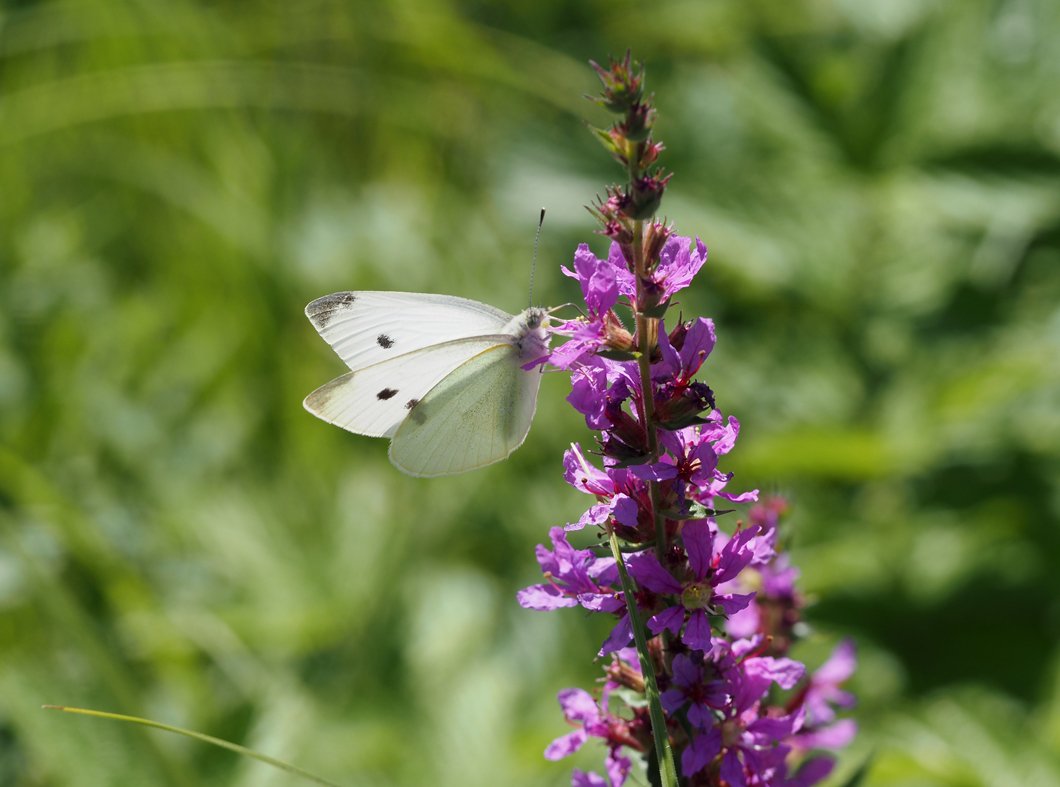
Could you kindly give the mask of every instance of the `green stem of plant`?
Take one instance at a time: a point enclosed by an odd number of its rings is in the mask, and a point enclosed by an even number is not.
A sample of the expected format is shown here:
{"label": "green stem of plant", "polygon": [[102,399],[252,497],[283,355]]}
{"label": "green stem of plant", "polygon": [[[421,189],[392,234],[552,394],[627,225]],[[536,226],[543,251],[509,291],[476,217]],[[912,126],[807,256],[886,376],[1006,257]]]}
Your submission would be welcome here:
{"label": "green stem of plant", "polygon": [[[659,455],[658,435],[655,426],[654,403],[651,380],[651,362],[652,340],[649,319],[640,312],[639,308],[642,297],[642,279],[645,274],[645,262],[643,258],[643,221],[635,221],[634,226],[633,252],[634,256],[633,265],[635,274],[638,300],[638,309],[635,316],[639,355],[638,364],[641,390],[642,412],[651,463],[655,462]],[[656,540],[655,547],[657,556],[662,560],[665,550],[666,542],[663,521],[659,513],[658,490],[656,482],[649,480],[648,485],[651,502]]]}
{"label": "green stem of plant", "polygon": [[[636,606],[634,585],[625,568],[616,534],[612,531],[609,536],[612,551],[617,563],[644,680],[659,771],[660,783],[664,787],[679,787],[678,778],[653,663],[647,647],[647,637]],[[638,363],[641,392],[641,410],[651,462],[655,462],[659,456],[658,436],[655,424],[654,402],[651,375],[652,325],[641,309],[644,300],[643,281],[647,274],[643,248],[644,220],[633,221],[632,261],[637,290],[636,331],[639,352]],[[663,518],[661,518],[657,483],[649,480],[648,487],[655,533],[655,552],[662,561],[666,547],[666,537]],[[640,175],[639,166],[645,143],[637,143],[628,158],[629,189],[631,194],[636,180]]]}
{"label": "green stem of plant", "polygon": [[635,589],[623,562],[617,535],[612,529],[609,535],[611,548],[617,564],[643,677],[645,682],[645,690],[648,702],[653,736],[659,770],[660,782],[663,787],[678,787],[677,771],[675,765],[653,663],[649,653],[643,625],[636,606]]}
{"label": "green stem of plant", "polygon": [[124,722],[157,729],[181,735],[222,748],[259,761],[286,772],[325,787],[341,787],[334,783],[287,763],[223,739],[186,729],[139,717],[82,708],[52,705],[43,705],[44,709]]}

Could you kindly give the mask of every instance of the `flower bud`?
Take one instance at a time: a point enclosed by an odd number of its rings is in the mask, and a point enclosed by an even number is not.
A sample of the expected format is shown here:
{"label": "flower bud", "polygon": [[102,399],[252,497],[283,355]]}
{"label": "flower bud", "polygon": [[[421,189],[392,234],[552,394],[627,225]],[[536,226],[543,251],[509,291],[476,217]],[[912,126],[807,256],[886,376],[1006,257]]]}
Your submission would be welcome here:
{"label": "flower bud", "polygon": [[[596,204],[588,209],[603,222],[618,221],[624,225],[629,218],[628,211],[632,205],[632,199],[622,187],[613,185],[606,188],[607,200],[596,199]],[[632,238],[632,231],[629,236]]]}
{"label": "flower bud", "polygon": [[634,143],[644,142],[649,138],[656,115],[656,110],[648,104],[637,103],[630,107],[626,115],[626,119],[613,127],[613,131],[618,135],[627,140]]}
{"label": "flower bud", "polygon": [[608,68],[604,68],[594,61],[590,61],[591,67],[595,70],[603,85],[603,94],[595,101],[610,111],[619,114],[625,113],[640,102],[643,92],[643,83],[644,73],[639,64],[633,63],[629,50],[621,62],[610,58]]}
{"label": "flower bud", "polygon": [[704,383],[697,381],[688,384],[673,385],[663,392],[670,395],[656,404],[656,414],[661,427],[671,430],[678,430],[694,424],[703,422],[703,413],[714,408],[715,404],[713,391]]}
{"label": "flower bud", "polygon": [[633,336],[625,327],[613,311],[608,311],[604,316],[604,345],[612,350],[631,353],[636,351],[637,347]]}
{"label": "flower bud", "polygon": [[[657,321],[665,314],[667,306],[664,302],[666,293],[662,287],[649,276],[639,276],[640,295],[635,304],[638,313]],[[653,335],[649,344],[653,349],[652,361],[657,361],[657,338]]]}
{"label": "flower bud", "polygon": [[673,349],[679,353],[683,348],[690,328],[694,321],[679,321],[675,326],[668,334],[668,340]]}
{"label": "flower bud", "polygon": [[609,431],[605,432],[601,446],[602,454],[617,461],[621,465],[642,463],[650,455],[644,431],[639,422],[623,409],[620,402],[609,402],[605,407],[605,416],[613,425]]}
{"label": "flower bud", "polygon": [[625,222],[619,219],[616,219],[605,222],[603,228],[597,232],[616,242],[621,248],[626,259],[633,259],[633,240],[634,236],[632,231]]}
{"label": "flower bud", "polygon": [[659,207],[666,186],[673,174],[662,176],[656,173],[636,179],[633,183],[630,196],[631,204],[623,211],[630,219],[641,220],[651,218]]}
{"label": "flower bud", "polygon": [[649,272],[654,270],[658,263],[663,248],[672,233],[672,225],[664,224],[653,220],[645,226],[643,238],[643,257],[645,261],[646,268]]}
{"label": "flower bud", "polygon": [[627,664],[616,656],[606,670],[606,675],[609,680],[619,685],[633,690],[637,692],[643,692],[645,687],[644,679],[640,671]]}
{"label": "flower bud", "polygon": [[639,170],[643,171],[656,162],[659,156],[666,147],[660,142],[648,141],[642,148],[639,161],[637,162]]}

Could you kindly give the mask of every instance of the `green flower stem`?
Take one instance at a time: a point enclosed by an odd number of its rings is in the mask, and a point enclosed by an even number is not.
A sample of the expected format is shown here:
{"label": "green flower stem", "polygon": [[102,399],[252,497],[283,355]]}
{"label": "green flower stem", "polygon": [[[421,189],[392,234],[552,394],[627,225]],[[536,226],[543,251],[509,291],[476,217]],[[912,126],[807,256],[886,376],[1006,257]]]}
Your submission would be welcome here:
{"label": "green flower stem", "polygon": [[644,629],[636,606],[635,587],[625,568],[617,536],[612,528],[609,535],[611,548],[617,565],[644,680],[659,771],[660,782],[663,787],[679,787],[678,779],[653,664],[647,645]]}
{"label": "green flower stem", "polygon": [[[630,622],[642,671],[649,708],[660,786],[665,787],[678,787],[679,783],[653,662],[648,650],[647,637],[636,606],[635,587],[626,569],[617,535],[612,528],[609,535],[611,549],[618,568]],[[636,280],[636,306],[635,315],[640,385],[640,413],[644,427],[650,462],[655,462],[660,455],[651,378],[651,354],[656,338],[659,321],[642,313],[645,297],[643,283],[648,273],[643,245],[645,220],[639,218],[632,221],[631,266]],[[635,186],[641,175],[640,166],[647,142],[643,141],[633,143],[627,140],[623,152],[629,183],[626,194],[631,197],[635,192]],[[661,515],[657,483],[649,480],[648,488],[655,534],[655,552],[662,561],[666,551],[665,521]],[[627,127],[634,124],[632,107],[626,118]],[[666,648],[665,636],[661,641]]]}
{"label": "green flower stem", "polygon": [[181,735],[222,748],[259,761],[313,783],[327,787],[339,787],[341,786],[287,763],[223,739],[186,729],[139,717],[82,708],[52,705],[43,705],[44,709],[130,723]]}
{"label": "green flower stem", "polygon": [[[677,774],[652,660],[647,648],[647,638],[636,607],[633,584],[622,561],[616,534],[612,531],[610,535],[611,546],[617,562],[642,671],[644,677],[661,784],[665,787],[678,787]],[[657,461],[659,454],[658,436],[655,424],[654,402],[651,378],[651,354],[653,343],[653,334],[657,327],[640,309],[644,299],[643,281],[647,274],[643,248],[644,220],[634,220],[633,225],[632,260],[637,292],[636,331],[639,352],[638,363],[641,392],[642,414],[651,462]],[[657,483],[649,480],[648,487],[655,533],[655,551],[661,562],[666,551],[666,536],[664,522],[661,516]],[[629,194],[633,191],[634,184],[640,175],[638,164],[642,156],[645,142],[636,144],[628,160]]]}
{"label": "green flower stem", "polygon": [[[652,341],[650,319],[638,310],[635,317],[638,343],[638,364],[641,388],[642,412],[651,463],[657,461],[659,454],[658,434],[655,425],[654,404],[651,381],[651,361]],[[662,519],[659,515],[658,494],[656,482],[649,480],[649,492],[651,498],[656,537],[656,551],[661,560],[665,549],[665,535]],[[634,268],[637,281],[638,306],[641,298],[641,278],[644,268],[642,244],[643,240],[643,221],[636,221],[634,227]]]}

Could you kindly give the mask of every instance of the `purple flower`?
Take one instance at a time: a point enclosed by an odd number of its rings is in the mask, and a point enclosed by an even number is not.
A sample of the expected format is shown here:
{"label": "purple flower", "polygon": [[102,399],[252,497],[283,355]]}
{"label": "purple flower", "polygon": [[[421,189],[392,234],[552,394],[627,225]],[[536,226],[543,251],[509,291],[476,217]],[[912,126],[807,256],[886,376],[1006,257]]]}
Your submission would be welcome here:
{"label": "purple flower", "polygon": [[661,293],[660,303],[690,284],[696,274],[707,260],[708,250],[699,238],[695,238],[694,247],[691,238],[671,234],[663,247],[658,264],[650,276],[650,288]]}
{"label": "purple flower", "polygon": [[758,499],[757,489],[739,495],[723,491],[733,475],[720,472],[717,467],[718,457],[732,450],[739,432],[739,422],[731,415],[726,422],[716,409],[706,417],[706,422],[679,430],[661,432],[660,441],[666,452],[656,463],[631,467],[631,472],[646,480],[658,480],[679,479],[690,486],[686,493],[689,498],[709,507],[713,505],[714,497],[720,497],[735,503]]}
{"label": "purple flower", "polygon": [[551,333],[569,336],[568,341],[552,349],[547,357],[547,362],[558,369],[565,370],[575,368],[585,360],[586,356],[590,356],[607,344],[609,324],[612,324],[606,314],[596,319],[586,320],[578,319],[565,322],[550,329]]}
{"label": "purple flower", "polygon": [[610,310],[616,303],[620,293],[628,295],[635,291],[632,275],[626,268],[620,249],[616,259],[615,252],[618,248],[617,244],[612,244],[608,260],[601,260],[594,255],[587,244],[578,245],[574,255],[574,270],[561,266],[562,273],[578,281],[591,317],[598,317]]}
{"label": "purple flower", "polygon": [[621,405],[631,397],[637,385],[636,371],[630,369],[628,364],[615,362],[596,357],[591,364],[583,364],[572,371],[572,392],[566,399],[577,411],[583,414],[590,429],[599,430],[612,429],[622,420]]}
{"label": "purple flower", "polygon": [[703,665],[684,654],[679,654],[673,658],[673,686],[662,693],[661,698],[664,709],[670,713],[675,713],[683,707],[688,706],[687,718],[692,725],[701,730],[709,728],[715,719],[712,709],[720,709],[731,699],[723,682],[719,680],[705,680]]}
{"label": "purple flower", "polygon": [[706,360],[716,343],[716,333],[713,319],[699,318],[687,323],[681,323],[669,336],[660,322],[658,342],[661,360],[652,366],[652,379],[658,382],[671,382],[688,383]]}
{"label": "purple flower", "polygon": [[631,761],[620,753],[623,746],[639,751],[643,748],[634,735],[631,723],[606,711],[606,695],[599,704],[587,691],[575,688],[559,691],[558,699],[567,721],[580,727],[554,740],[545,750],[545,757],[550,760],[557,760],[574,753],[591,737],[599,737],[608,744],[608,753],[606,761],[607,776],[612,787],[622,787],[631,768]]}
{"label": "purple flower", "polygon": [[719,774],[731,787],[744,787],[749,784],[760,785],[774,784],[774,778],[785,773],[785,760],[790,749],[780,742],[790,734],[796,721],[793,717],[759,717],[745,724],[742,718],[734,717],[723,721],[703,734],[695,735],[682,756],[682,771],[687,776],[695,775],[721,755]]}
{"label": "purple flower", "polygon": [[806,751],[818,749],[826,749],[837,750],[847,746],[857,735],[857,723],[851,719],[841,719],[821,727],[800,729],[788,742],[797,749]]}
{"label": "purple flower", "polygon": [[575,768],[572,774],[572,787],[613,787],[607,779],[593,772],[585,772]]}
{"label": "purple flower", "polygon": [[817,725],[826,724],[834,720],[836,714],[832,706],[843,708],[851,708],[855,701],[853,695],[839,688],[839,685],[851,677],[856,667],[856,653],[854,643],[847,638],[839,643],[827,661],[816,671],[812,674],[804,699],[809,724]]}
{"label": "purple flower", "polygon": [[575,443],[565,452],[563,461],[564,471],[564,478],[570,486],[581,491],[603,498],[608,498],[616,494],[616,483],[608,473],[597,468],[587,460],[583,451],[579,445]]}
{"label": "purple flower", "polygon": [[653,552],[639,552],[627,558],[628,569],[640,585],[658,594],[679,597],[678,603],[664,609],[650,618],[647,625],[656,635],[666,629],[676,636],[685,628],[682,641],[691,648],[709,653],[711,648],[711,624],[708,616],[714,614],[733,614],[748,605],[754,594],[720,594],[715,592],[715,586],[732,579],[746,566],[753,556],[753,531],[740,531],[719,551],[714,551],[716,528],[708,521],[691,521],[686,523],[681,531],[690,574],[686,580],[680,580],[662,566]]}
{"label": "purple flower", "polygon": [[726,421],[720,412],[715,410],[707,416],[708,423],[700,425],[698,434],[691,439],[682,433],[676,433],[679,439],[684,438],[689,446],[695,446],[708,441],[714,454],[714,464],[708,471],[705,462],[698,476],[695,480],[697,488],[694,493],[694,498],[703,505],[712,506],[716,496],[732,502],[741,503],[758,500],[758,490],[736,494],[724,491],[733,474],[720,472],[716,466],[717,458],[728,453],[733,449],[740,430],[739,421],[731,415]]}
{"label": "purple flower", "polygon": [[619,614],[619,619],[597,653],[599,658],[627,647],[633,639],[633,629],[625,605],[623,597],[617,597],[621,608],[608,610],[601,604],[601,611],[609,611]]}
{"label": "purple flower", "polygon": [[632,339],[612,310],[620,294],[628,295],[634,288],[632,276],[623,264],[616,264],[613,253],[607,260],[598,259],[585,244],[580,244],[574,255],[574,271],[562,266],[564,274],[579,281],[588,313],[587,317],[568,321],[552,329],[553,333],[569,336],[568,341],[552,350],[548,357],[549,363],[558,369],[571,369],[603,347],[609,346],[632,350]]}
{"label": "purple flower", "polygon": [[791,566],[789,555],[778,553],[776,545],[779,514],[787,504],[782,499],[774,498],[750,509],[750,527],[759,529],[755,544],[755,556],[745,571],[734,580],[718,589],[727,592],[757,590],[755,598],[746,608],[731,616],[726,622],[726,631],[734,638],[746,638],[758,633],[774,637],[774,646],[783,650],[793,635],[792,631],[799,618],[798,609],[802,602],[794,587],[799,571]]}
{"label": "purple flower", "polygon": [[830,757],[818,756],[803,762],[794,775],[790,777],[783,783],[783,787],[812,787],[830,775],[835,765],[835,760]]}
{"label": "purple flower", "polygon": [[707,384],[692,379],[713,347],[715,339],[713,321],[701,319],[687,323],[680,323],[669,336],[660,322],[658,337],[658,351],[661,359],[652,365],[652,375],[656,416],[661,426],[671,431],[703,422],[703,414],[715,407],[714,393]]}
{"label": "purple flower", "polygon": [[718,589],[728,592],[758,588],[755,597],[747,607],[728,618],[725,629],[733,638],[746,638],[758,633],[789,637],[789,631],[798,620],[797,604],[799,600],[794,587],[799,571],[790,565],[790,559],[787,554],[776,555],[771,563],[760,565],[753,561],[745,572],[733,582]]}
{"label": "purple flower", "polygon": [[838,749],[847,745],[856,736],[857,726],[854,721],[847,719],[836,720],[835,708],[851,708],[855,701],[853,695],[839,688],[840,684],[850,678],[856,667],[856,653],[853,641],[843,640],[834,650],[830,657],[810,678],[799,697],[788,705],[796,705],[801,698],[801,706],[806,716],[806,724],[791,740],[792,745],[801,750],[822,749]]}
{"label": "purple flower", "polygon": [[612,518],[617,522],[628,527],[636,527],[639,515],[637,503],[626,495],[618,493],[609,502],[591,506],[580,518],[577,523],[567,525],[565,530],[579,530],[588,525],[602,525]]}
{"label": "purple flower", "polygon": [[763,714],[761,701],[773,682],[783,688],[792,688],[805,671],[802,665],[789,659],[780,659],[753,655],[761,645],[757,640],[746,640],[731,644],[724,640],[716,640],[714,660],[726,683],[731,700],[722,710],[720,719],[704,733],[695,736],[682,755],[683,772],[688,776],[694,775],[720,756],[720,775],[733,787],[755,784],[772,784],[772,779],[785,774],[785,759],[791,748],[783,743],[803,724],[801,711],[785,715]]}
{"label": "purple flower", "polygon": [[589,462],[580,446],[573,444],[564,454],[564,477],[568,484],[581,491],[595,496],[603,507],[593,506],[572,529],[578,529],[588,524],[603,524],[610,515],[619,526],[636,529],[640,521],[641,512],[650,510],[649,497],[647,486],[629,470],[611,467],[604,470],[599,469]]}
{"label": "purple flower", "polygon": [[553,544],[552,552],[542,545],[536,546],[537,558],[548,583],[530,586],[517,593],[517,600],[525,609],[548,610],[587,604],[598,597],[614,597],[610,585],[618,580],[617,570],[613,558],[598,558],[589,550],[578,550],[569,545],[564,528],[554,527],[548,532]]}

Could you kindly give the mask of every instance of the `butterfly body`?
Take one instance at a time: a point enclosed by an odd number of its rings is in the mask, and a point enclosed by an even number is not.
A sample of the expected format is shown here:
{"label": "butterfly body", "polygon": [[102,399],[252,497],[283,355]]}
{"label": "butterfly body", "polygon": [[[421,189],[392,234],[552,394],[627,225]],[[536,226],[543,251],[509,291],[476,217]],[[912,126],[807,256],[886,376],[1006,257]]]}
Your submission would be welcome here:
{"label": "butterfly body", "polygon": [[314,391],[304,401],[305,408],[322,419],[354,433],[391,438],[390,459],[400,470],[416,476],[437,476],[463,472],[504,459],[524,441],[533,416],[541,377],[539,367],[527,372],[522,367],[548,352],[547,310],[533,306],[515,316],[476,301],[444,295],[365,291],[337,293],[315,300],[306,307],[306,316],[351,370]]}

